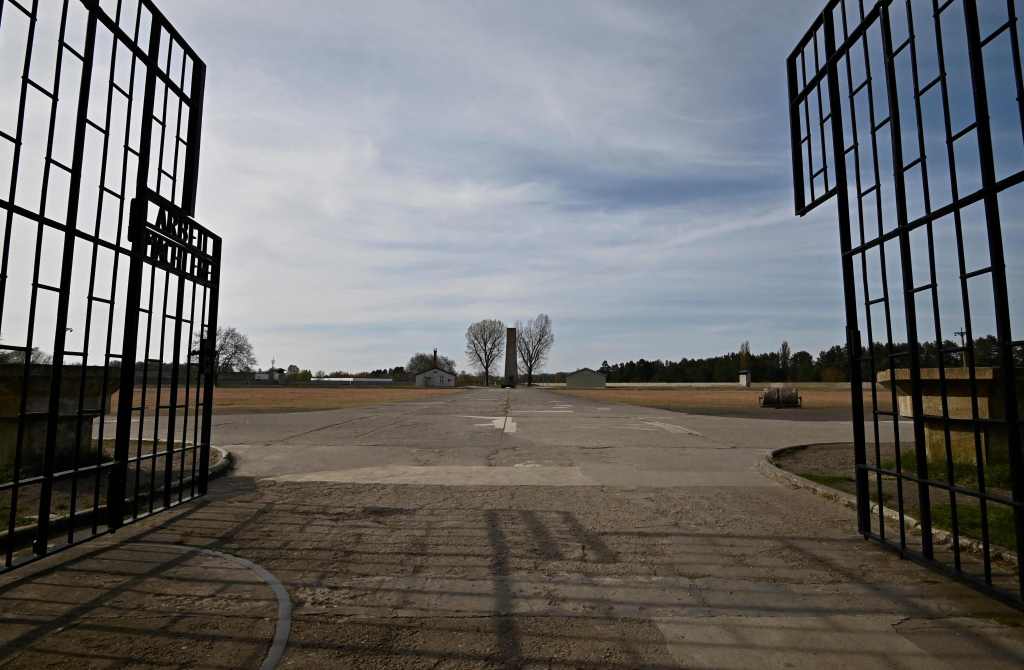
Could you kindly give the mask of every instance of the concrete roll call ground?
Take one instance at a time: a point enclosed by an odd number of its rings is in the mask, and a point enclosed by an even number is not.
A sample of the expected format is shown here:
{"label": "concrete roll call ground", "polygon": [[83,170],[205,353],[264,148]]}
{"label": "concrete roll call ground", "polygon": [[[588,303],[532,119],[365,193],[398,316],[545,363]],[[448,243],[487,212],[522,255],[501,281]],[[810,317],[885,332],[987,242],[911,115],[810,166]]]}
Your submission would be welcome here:
{"label": "concrete roll call ground", "polygon": [[[212,484],[210,497],[55,556],[0,579],[0,662],[6,667],[259,667],[270,652],[283,652],[280,667],[471,668],[1020,667],[1024,660],[1024,636],[1020,613],[859,538],[853,510],[763,475],[761,464],[769,450],[787,445],[849,442],[850,422],[823,409],[795,419],[783,412],[715,417],[612,402],[613,394],[481,389],[396,391],[403,403],[381,391],[339,390],[335,402],[359,406],[322,411],[237,413],[226,407],[216,417],[214,442],[233,453],[235,470]],[[280,580],[291,608],[286,647],[272,642],[284,619],[274,580]]]}

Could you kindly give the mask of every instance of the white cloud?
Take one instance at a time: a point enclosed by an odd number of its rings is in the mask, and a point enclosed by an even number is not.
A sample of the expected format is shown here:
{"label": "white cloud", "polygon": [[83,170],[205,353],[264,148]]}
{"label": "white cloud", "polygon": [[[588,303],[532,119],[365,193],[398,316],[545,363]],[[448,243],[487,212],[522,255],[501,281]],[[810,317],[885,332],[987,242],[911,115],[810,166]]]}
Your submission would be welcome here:
{"label": "white cloud", "polygon": [[[783,61],[799,31],[793,25],[796,7],[783,18],[769,2],[723,8],[717,3],[407,3],[304,2],[300,12],[268,0],[182,0],[169,13],[209,65],[199,217],[226,238],[222,320],[251,333],[264,364],[273,356],[314,368],[371,368],[402,363],[412,351],[437,347],[459,356],[469,321],[492,316],[511,322],[543,311],[552,315],[559,338],[551,368],[567,368],[624,358],[708,354],[732,348],[743,338],[774,348],[783,335],[803,346],[824,346],[841,339],[837,251],[829,218],[800,223],[791,215]],[[808,22],[819,3],[807,1]]]}

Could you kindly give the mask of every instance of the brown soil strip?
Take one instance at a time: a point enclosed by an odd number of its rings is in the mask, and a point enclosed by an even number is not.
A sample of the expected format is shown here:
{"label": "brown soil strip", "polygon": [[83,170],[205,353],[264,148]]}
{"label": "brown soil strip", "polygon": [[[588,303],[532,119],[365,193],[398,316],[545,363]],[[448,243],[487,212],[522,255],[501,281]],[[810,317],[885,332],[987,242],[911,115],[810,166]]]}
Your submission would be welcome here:
{"label": "brown soil strip", "polygon": [[[218,415],[262,413],[285,413],[353,408],[401,402],[439,400],[461,392],[457,389],[387,388],[371,388],[269,387],[226,387],[216,389],[214,393],[215,411]],[[151,391],[146,400],[147,408],[152,409],[157,402]],[[141,394],[137,389],[135,403],[139,407],[142,402]],[[117,393],[110,405],[116,412],[117,402]],[[167,404],[166,391],[160,404]],[[194,394],[189,401],[194,404]]]}
{"label": "brown soil strip", "polygon": [[[730,388],[695,388],[614,389],[574,390],[551,389],[556,392],[584,398],[598,402],[614,402],[690,413],[747,418],[802,420],[851,420],[851,395],[849,390],[841,388],[815,389],[800,389],[804,407],[797,409],[767,409],[759,407],[760,389]],[[871,412],[871,393],[864,393],[865,412]],[[887,410],[888,404],[880,401],[880,409]]]}

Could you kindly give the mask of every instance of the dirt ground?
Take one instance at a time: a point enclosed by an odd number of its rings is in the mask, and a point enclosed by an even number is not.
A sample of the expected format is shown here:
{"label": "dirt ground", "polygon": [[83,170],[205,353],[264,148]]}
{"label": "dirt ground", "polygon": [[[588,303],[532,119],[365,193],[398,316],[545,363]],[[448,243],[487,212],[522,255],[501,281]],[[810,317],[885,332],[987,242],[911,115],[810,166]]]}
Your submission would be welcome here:
{"label": "dirt ground", "polygon": [[845,443],[812,445],[787,451],[774,459],[778,466],[796,474],[850,493],[854,493],[854,450],[852,444]]}
{"label": "dirt ground", "polygon": [[[686,388],[654,388],[650,389],[614,388],[587,390],[574,390],[558,389],[556,392],[601,402],[614,402],[696,414],[791,420],[850,420],[851,395],[848,389],[831,385],[824,388],[800,387],[803,405],[800,409],[766,409],[759,407],[760,389],[700,387]],[[865,411],[871,411],[871,396],[869,392],[864,393]],[[880,404],[880,409],[889,410],[888,403]]]}
{"label": "dirt ground", "polygon": [[[218,415],[235,414],[301,412],[353,408],[400,402],[430,400],[460,392],[456,389],[392,388],[354,388],[350,387],[332,388],[308,387],[217,387],[214,394],[215,411]],[[115,411],[117,406],[117,393],[109,406]],[[149,397],[146,404],[151,409],[155,404],[155,398]],[[137,392],[136,405],[141,404],[141,395]]]}

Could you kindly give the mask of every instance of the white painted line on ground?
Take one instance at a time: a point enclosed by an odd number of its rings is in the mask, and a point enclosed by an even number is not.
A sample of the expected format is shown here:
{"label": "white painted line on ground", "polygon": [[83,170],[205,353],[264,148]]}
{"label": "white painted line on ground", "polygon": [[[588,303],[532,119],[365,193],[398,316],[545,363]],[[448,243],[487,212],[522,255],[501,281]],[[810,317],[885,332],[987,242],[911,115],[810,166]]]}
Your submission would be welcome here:
{"label": "white painted line on ground", "polygon": [[694,436],[703,437],[702,434],[682,426],[660,422],[652,421],[644,421],[645,424],[676,434],[686,434]]}
{"label": "white painted line on ground", "polygon": [[200,547],[156,542],[128,541],[132,544],[157,547],[187,553],[193,552],[223,560],[234,562],[251,571],[266,583],[273,593],[277,601],[277,621],[270,647],[260,666],[260,670],[272,670],[277,667],[285,653],[290,635],[292,620],[292,604],[287,590],[275,575],[253,561],[231,554]]}
{"label": "white painted line on ground", "polygon": [[481,423],[473,424],[477,427],[488,427],[508,433],[515,433],[517,430],[517,423],[507,416],[496,417],[474,416],[462,416],[459,418],[478,419],[484,419],[488,423]]}

